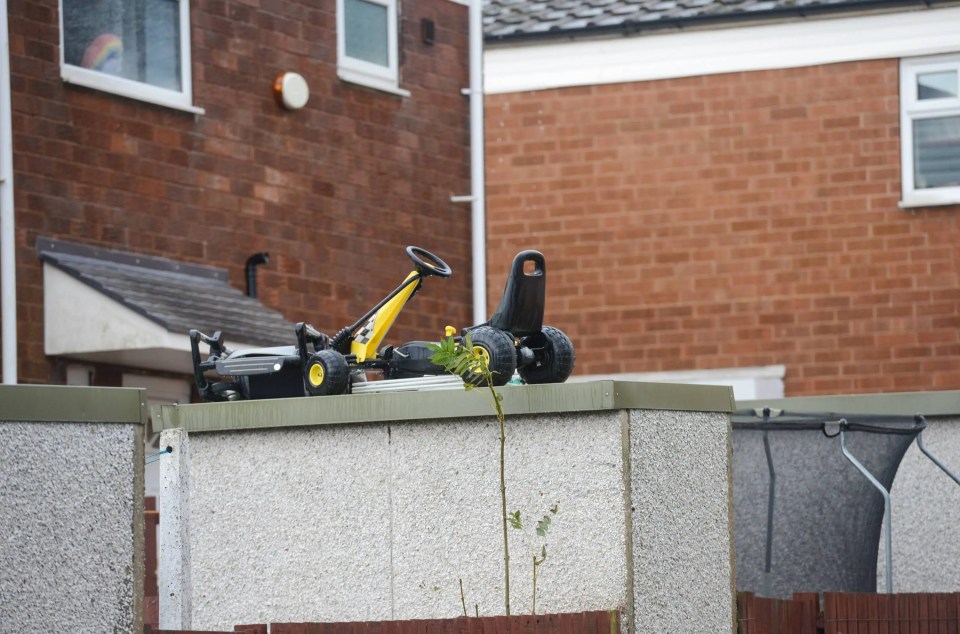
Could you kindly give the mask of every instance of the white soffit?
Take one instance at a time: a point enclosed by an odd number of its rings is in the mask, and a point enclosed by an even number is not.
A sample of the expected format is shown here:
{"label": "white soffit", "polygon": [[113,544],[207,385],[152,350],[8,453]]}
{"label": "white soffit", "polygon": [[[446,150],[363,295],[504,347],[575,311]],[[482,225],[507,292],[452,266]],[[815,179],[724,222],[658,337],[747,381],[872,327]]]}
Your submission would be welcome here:
{"label": "white soffit", "polygon": [[[44,263],[44,353],[49,356],[61,356],[80,360],[152,370],[174,372],[188,375],[193,373],[189,336],[185,333],[174,333],[48,263]],[[235,347],[247,347],[241,343]]]}
{"label": "white soffit", "polygon": [[593,40],[553,41],[544,44],[488,45],[484,54],[485,94],[495,94],[578,86],[631,82],[737,72],[791,68],[843,62],[936,54],[960,50],[960,7],[905,11],[880,15],[838,18],[810,18],[795,22],[687,32],[674,32]]}

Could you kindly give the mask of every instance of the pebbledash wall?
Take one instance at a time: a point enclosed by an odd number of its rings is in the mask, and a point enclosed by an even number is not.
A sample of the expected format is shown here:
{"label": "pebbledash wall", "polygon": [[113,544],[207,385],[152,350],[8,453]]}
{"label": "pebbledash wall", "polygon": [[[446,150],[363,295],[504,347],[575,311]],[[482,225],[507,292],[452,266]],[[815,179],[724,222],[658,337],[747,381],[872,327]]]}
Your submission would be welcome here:
{"label": "pebbledash wall", "polygon": [[[485,56],[488,243],[491,267],[531,240],[542,245],[551,270],[546,314],[577,342],[578,376],[777,366],[784,365],[784,394],[791,396],[956,389],[960,384],[960,336],[957,329],[960,219],[957,206],[901,209],[900,57],[935,53],[942,38],[904,35],[905,26],[926,19],[925,33],[943,33],[960,15],[950,8],[854,18],[810,19],[718,30],[690,29],[603,40],[489,41]],[[882,33],[882,41],[851,45],[850,34]],[[752,47],[753,55],[736,57],[737,51]]]}
{"label": "pebbledash wall", "polygon": [[0,549],[0,632],[140,632],[143,626],[143,432],[146,419],[146,399],[144,390],[50,386],[0,386],[0,531],[5,546]]}
{"label": "pebbledash wall", "polygon": [[[499,488],[499,428],[482,393],[448,390],[161,407],[154,413],[163,428],[160,445],[173,448],[161,471],[160,627],[223,629],[239,622],[312,622],[454,617],[462,614],[460,580],[468,613],[504,613]],[[531,558],[545,543],[549,556],[538,572],[537,610],[541,613],[623,608],[631,632],[720,632],[733,630],[733,585],[730,469],[730,388],[598,381],[560,386],[501,387],[507,418],[506,474],[509,511],[520,510],[526,529],[510,531],[512,613],[531,611]],[[557,510],[545,540],[534,535],[536,522],[555,505]]]}
{"label": "pebbledash wall", "polygon": [[[954,592],[960,589],[960,486],[925,456],[913,442],[901,462],[891,490],[893,561],[894,592]],[[741,408],[761,408],[765,406],[797,412],[832,412],[852,414],[888,414],[908,416],[920,413],[927,419],[928,427],[922,433],[925,447],[960,478],[960,391],[922,393],[903,393],[810,397],[737,403]],[[878,590],[884,588],[886,570],[884,537],[881,533],[878,561]],[[826,494],[831,483],[822,483]]]}

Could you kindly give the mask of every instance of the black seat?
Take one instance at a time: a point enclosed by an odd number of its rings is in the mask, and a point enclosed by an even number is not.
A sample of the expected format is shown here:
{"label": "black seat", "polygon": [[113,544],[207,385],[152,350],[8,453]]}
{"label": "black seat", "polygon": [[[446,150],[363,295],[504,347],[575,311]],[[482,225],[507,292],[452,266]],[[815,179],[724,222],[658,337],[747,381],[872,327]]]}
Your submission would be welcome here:
{"label": "black seat", "polygon": [[[540,333],[542,329],[544,308],[546,279],[545,274],[545,259],[542,253],[534,250],[526,250],[517,254],[514,258],[498,308],[486,325],[511,333],[516,337],[522,337]],[[533,269],[529,272],[525,271],[527,262],[533,262]]]}

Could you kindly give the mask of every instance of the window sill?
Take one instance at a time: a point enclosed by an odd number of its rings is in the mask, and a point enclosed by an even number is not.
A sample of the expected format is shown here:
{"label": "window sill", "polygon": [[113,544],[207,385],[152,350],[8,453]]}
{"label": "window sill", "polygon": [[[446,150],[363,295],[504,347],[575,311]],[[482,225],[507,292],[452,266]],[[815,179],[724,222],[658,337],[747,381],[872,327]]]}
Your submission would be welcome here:
{"label": "window sill", "polygon": [[377,78],[341,67],[338,70],[338,77],[343,81],[403,97],[410,97],[411,93],[398,87],[392,82],[383,79]]}
{"label": "window sill", "polygon": [[960,198],[956,199],[936,200],[903,200],[898,202],[898,207],[905,210],[914,209],[953,206],[960,206]]}
{"label": "window sill", "polygon": [[205,113],[204,109],[191,105],[189,96],[153,86],[84,69],[63,64],[61,68],[61,78],[64,83],[82,86],[136,100],[186,112],[197,115],[201,115]]}

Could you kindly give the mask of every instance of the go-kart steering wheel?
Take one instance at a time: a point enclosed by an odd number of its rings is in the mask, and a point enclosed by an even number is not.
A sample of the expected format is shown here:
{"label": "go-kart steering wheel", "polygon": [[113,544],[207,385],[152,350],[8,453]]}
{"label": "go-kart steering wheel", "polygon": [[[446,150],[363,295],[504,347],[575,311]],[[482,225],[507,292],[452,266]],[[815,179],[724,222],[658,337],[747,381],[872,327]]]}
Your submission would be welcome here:
{"label": "go-kart steering wheel", "polygon": [[435,275],[441,277],[448,277],[452,274],[452,270],[442,259],[426,250],[415,246],[407,246],[406,253],[415,264],[422,274],[427,275]]}

